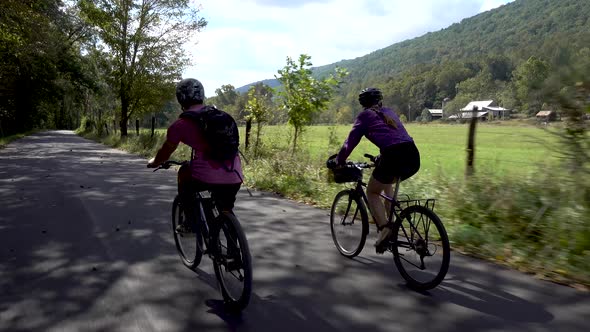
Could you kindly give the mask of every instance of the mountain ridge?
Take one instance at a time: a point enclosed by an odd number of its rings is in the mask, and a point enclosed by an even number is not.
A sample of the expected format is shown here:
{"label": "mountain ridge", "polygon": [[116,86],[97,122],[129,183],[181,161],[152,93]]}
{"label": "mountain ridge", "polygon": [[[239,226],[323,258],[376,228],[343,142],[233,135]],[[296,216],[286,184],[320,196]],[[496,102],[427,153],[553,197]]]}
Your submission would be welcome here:
{"label": "mountain ridge", "polygon": [[[510,53],[515,62],[525,61],[530,55],[535,55],[535,50],[546,46],[547,40],[558,39],[562,36],[575,42],[577,35],[587,34],[590,29],[590,12],[587,0],[562,0],[558,1],[544,0],[518,0],[491,10],[466,18],[445,28],[402,41],[353,59],[347,59],[325,65],[312,68],[315,77],[325,77],[337,67],[347,68],[350,74],[347,80],[348,84],[356,86],[357,90],[364,86],[381,84],[418,65],[437,64],[458,59],[462,60],[484,55]],[[263,80],[276,86],[280,85],[276,79]],[[239,88],[241,91],[256,83],[251,83]]]}

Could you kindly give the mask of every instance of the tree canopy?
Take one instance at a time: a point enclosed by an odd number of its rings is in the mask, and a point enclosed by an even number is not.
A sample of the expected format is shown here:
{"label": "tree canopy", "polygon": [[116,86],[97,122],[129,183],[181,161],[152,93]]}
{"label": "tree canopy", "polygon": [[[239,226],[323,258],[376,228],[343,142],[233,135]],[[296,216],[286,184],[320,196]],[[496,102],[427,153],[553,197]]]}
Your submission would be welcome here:
{"label": "tree canopy", "polygon": [[174,84],[181,76],[182,71],[190,62],[182,46],[206,25],[206,21],[198,16],[199,9],[188,0],[172,0],[168,1],[156,0],[125,0],[121,1],[103,0],[80,0],[78,4],[85,20],[94,27],[100,42],[106,46],[98,49],[110,62],[111,66],[107,73],[111,86],[117,93],[120,103],[119,119],[122,137],[127,135],[127,122],[132,115],[162,107],[167,97],[173,94]]}

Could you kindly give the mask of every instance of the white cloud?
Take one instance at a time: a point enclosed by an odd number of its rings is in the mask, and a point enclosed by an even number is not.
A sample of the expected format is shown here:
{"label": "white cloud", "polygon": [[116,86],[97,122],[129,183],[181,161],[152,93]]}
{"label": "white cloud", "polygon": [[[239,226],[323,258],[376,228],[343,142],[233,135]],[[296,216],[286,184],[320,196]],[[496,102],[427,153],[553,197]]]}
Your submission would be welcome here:
{"label": "white cloud", "polygon": [[487,11],[499,7],[504,4],[508,2],[507,1],[501,0],[484,0],[481,6],[481,12]]}
{"label": "white cloud", "polygon": [[310,55],[314,66],[329,64],[344,59],[352,59],[401,41],[419,36],[427,32],[439,30],[463,19],[513,0],[415,0],[411,2],[384,0],[303,0],[299,1],[273,0],[202,0],[202,14],[208,22],[208,26],[194,38],[199,42],[191,48],[194,65],[185,71],[184,76],[197,78],[204,84],[207,96],[213,96],[215,90],[225,83],[238,87],[260,80],[273,78],[277,71],[285,65],[287,55],[296,58],[303,53]]}

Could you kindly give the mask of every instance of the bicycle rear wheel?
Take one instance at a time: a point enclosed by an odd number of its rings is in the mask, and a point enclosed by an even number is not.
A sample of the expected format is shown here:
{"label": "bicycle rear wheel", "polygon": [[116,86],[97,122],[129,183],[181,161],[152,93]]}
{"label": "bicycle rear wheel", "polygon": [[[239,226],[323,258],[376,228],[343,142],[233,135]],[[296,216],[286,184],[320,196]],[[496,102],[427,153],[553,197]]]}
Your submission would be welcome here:
{"label": "bicycle rear wheel", "polygon": [[[177,250],[184,265],[192,269],[196,268],[200,264],[202,257],[202,238],[199,233],[184,234],[176,232],[177,227],[180,223],[184,222],[185,218],[184,210],[180,200],[179,196],[176,196],[173,203],[172,214],[172,229]],[[198,246],[200,242],[201,246]]]}
{"label": "bicycle rear wheel", "polygon": [[369,229],[368,219],[366,209],[360,197],[356,195],[354,190],[348,189],[338,193],[335,198],[331,209],[330,220],[331,232],[333,240],[337,248],[342,255],[349,258],[357,256],[362,250],[364,246]]}
{"label": "bicycle rear wheel", "polygon": [[450,262],[450,245],[446,231],[439,217],[431,210],[423,206],[415,205],[407,208],[402,211],[394,226],[392,240],[392,247],[394,262],[400,273],[407,282],[409,287],[418,290],[429,290],[440,284],[444,278],[448,270]]}
{"label": "bicycle rear wheel", "polygon": [[215,250],[214,260],[213,258],[214,269],[226,306],[231,310],[240,311],[246,308],[250,300],[252,287],[252,272],[251,257],[246,237],[237,218],[233,214],[227,213],[221,213],[218,218],[214,222],[218,223],[219,228],[218,239]]}

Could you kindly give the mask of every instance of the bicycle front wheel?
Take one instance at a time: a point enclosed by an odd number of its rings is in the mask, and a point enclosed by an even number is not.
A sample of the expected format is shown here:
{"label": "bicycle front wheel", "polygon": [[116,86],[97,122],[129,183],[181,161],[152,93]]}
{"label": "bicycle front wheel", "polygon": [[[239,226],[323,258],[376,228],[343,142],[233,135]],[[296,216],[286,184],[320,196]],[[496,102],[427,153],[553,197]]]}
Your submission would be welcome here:
{"label": "bicycle front wheel", "polygon": [[439,217],[431,210],[423,206],[415,205],[402,210],[400,217],[394,225],[392,240],[392,249],[394,256],[394,262],[400,273],[407,282],[409,287],[418,290],[429,290],[440,284],[444,278],[448,270],[450,262],[450,245],[446,231]]}
{"label": "bicycle front wheel", "polygon": [[[202,248],[202,238],[199,233],[179,233],[177,230],[178,225],[184,222],[186,217],[179,196],[176,196],[173,203],[172,214],[172,229],[177,250],[184,265],[191,269],[196,268],[201,262],[203,251],[199,248]],[[197,245],[200,240],[201,246]]]}
{"label": "bicycle front wheel", "polygon": [[331,209],[330,220],[331,232],[334,243],[341,254],[346,257],[351,258],[357,256],[363,249],[369,229],[368,219],[366,209],[360,197],[356,195],[354,190],[344,190],[338,193],[335,198]]}
{"label": "bicycle front wheel", "polygon": [[231,310],[236,311],[240,311],[246,308],[250,300],[252,287],[252,272],[251,257],[246,237],[235,215],[228,213],[222,213],[214,222],[218,223],[219,230],[213,263],[215,272],[226,306]]}

